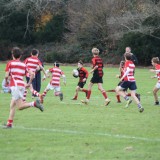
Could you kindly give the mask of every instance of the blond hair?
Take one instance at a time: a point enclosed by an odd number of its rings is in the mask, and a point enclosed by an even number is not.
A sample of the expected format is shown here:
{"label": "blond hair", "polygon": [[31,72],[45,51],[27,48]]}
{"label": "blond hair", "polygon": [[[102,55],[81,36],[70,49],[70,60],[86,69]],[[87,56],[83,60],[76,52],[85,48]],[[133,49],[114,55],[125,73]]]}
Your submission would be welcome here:
{"label": "blond hair", "polygon": [[159,58],[157,57],[153,57],[152,60],[152,62],[156,63],[160,63]]}
{"label": "blond hair", "polygon": [[93,47],[92,52],[94,55],[99,55],[99,51],[100,52],[98,48],[94,48]]}

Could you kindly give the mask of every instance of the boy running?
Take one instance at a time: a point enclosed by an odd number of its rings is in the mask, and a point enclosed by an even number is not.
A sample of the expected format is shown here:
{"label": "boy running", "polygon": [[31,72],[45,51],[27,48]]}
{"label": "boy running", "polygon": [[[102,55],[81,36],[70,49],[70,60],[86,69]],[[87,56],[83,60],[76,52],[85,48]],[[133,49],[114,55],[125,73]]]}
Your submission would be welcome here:
{"label": "boy running", "polygon": [[156,76],[150,77],[153,78],[158,78],[158,81],[155,86],[153,90],[153,93],[155,101],[155,105],[159,105],[159,102],[157,92],[159,91],[160,87],[160,62],[158,57],[154,57],[154,59],[153,57],[151,61],[152,65],[156,68],[154,69],[150,69],[150,71],[156,73]]}
{"label": "boy running", "polygon": [[[60,66],[58,62],[55,62],[54,65],[54,67],[49,69],[49,70],[46,71],[47,75],[49,72],[52,74],[52,78],[50,82],[45,89],[42,95],[43,99],[44,98],[49,90],[54,90],[54,92],[55,96],[59,96],[61,101],[63,100],[63,93],[61,92],[60,81],[61,75],[63,78],[63,82],[65,86],[66,84],[66,77],[63,72],[59,67]],[[44,76],[43,80],[44,80],[47,78]]]}
{"label": "boy running", "polygon": [[121,83],[120,84],[120,85],[116,87],[116,90],[117,94],[122,96],[127,102],[126,107],[130,106],[128,105],[133,101],[131,100],[130,100],[128,96],[127,97],[124,90],[127,90],[129,88],[131,93],[131,97],[134,99],[137,104],[139,111],[139,112],[143,112],[144,110],[144,109],[141,104],[137,97],[136,96],[136,88],[137,90],[136,82],[134,76],[135,65],[134,64],[131,59],[132,57],[133,56],[129,53],[125,53],[124,55],[125,59],[124,71],[124,75],[120,78],[120,82],[123,82]]}
{"label": "boy running", "polygon": [[[23,102],[23,100],[22,100],[25,89],[25,87],[28,88],[31,84],[32,80],[34,76],[33,72],[29,70],[27,66],[22,62],[20,60],[22,53],[21,55],[21,51],[18,47],[14,47],[12,50],[12,56],[13,60],[9,61],[6,66],[5,73],[6,71],[5,78],[6,84],[7,86],[9,76],[11,77],[10,84],[9,84],[11,91],[12,99],[10,103],[10,112],[8,121],[5,127],[3,128],[12,128],[13,120],[14,120],[16,105],[20,111],[21,110],[31,107],[35,107],[38,108],[42,111],[44,110],[42,105],[39,100],[35,100],[37,101],[26,103],[28,102]],[[25,76],[27,72],[30,74],[30,79],[28,83],[26,85],[22,78]]]}
{"label": "boy running", "polygon": [[91,91],[94,84],[98,84],[98,88],[101,92],[105,99],[105,106],[106,106],[110,103],[110,99],[108,99],[106,92],[103,88],[102,86],[103,80],[103,62],[101,58],[99,56],[99,49],[95,48],[93,48],[92,51],[93,56],[92,61],[92,69],[90,73],[93,73],[93,77],[91,79],[88,87],[88,91],[86,100],[82,100],[81,102],[85,104],[88,104],[89,102],[90,97],[91,95]]}
{"label": "boy running", "polygon": [[[121,61],[120,63],[119,72],[120,70],[120,75],[115,75],[117,76],[115,77],[120,79],[124,74],[124,67],[125,61]],[[117,103],[121,103],[120,96],[121,95],[116,94],[117,102]],[[127,93],[127,90],[124,90],[126,95],[129,96],[131,96],[131,93]],[[136,93],[135,93],[137,98],[139,99],[140,102],[140,94]],[[107,90],[107,92],[117,92],[114,90]],[[122,85],[120,84],[123,83],[123,80],[117,84],[119,85],[118,86]]]}
{"label": "boy running", "polygon": [[83,88],[86,83],[88,76],[88,71],[83,67],[83,63],[84,62],[80,61],[78,63],[78,69],[77,69],[79,73],[79,81],[77,85],[75,94],[73,99],[71,100],[77,100],[78,96],[78,92],[81,91],[81,92],[85,92],[85,93],[87,97],[87,94],[88,90],[84,89]]}

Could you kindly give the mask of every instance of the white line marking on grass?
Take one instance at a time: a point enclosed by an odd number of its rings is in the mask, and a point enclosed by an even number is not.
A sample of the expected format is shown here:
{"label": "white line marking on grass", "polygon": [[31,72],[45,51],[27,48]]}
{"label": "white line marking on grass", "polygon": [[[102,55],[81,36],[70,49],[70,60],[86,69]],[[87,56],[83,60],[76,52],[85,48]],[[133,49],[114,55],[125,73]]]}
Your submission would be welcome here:
{"label": "white line marking on grass", "polygon": [[[40,128],[30,128],[22,126],[16,126],[12,128],[15,129],[25,130],[36,131],[42,131],[46,132],[61,133],[67,134],[82,135],[90,135],[95,136],[93,135],[98,136],[111,137],[121,139],[131,139],[143,141],[154,142],[160,142],[160,139],[158,138],[149,138],[139,137],[124,135],[114,134],[108,133],[92,132],[93,133],[89,132],[80,131],[70,130],[64,130],[56,129]],[[4,126],[0,125],[2,129],[2,127]]]}

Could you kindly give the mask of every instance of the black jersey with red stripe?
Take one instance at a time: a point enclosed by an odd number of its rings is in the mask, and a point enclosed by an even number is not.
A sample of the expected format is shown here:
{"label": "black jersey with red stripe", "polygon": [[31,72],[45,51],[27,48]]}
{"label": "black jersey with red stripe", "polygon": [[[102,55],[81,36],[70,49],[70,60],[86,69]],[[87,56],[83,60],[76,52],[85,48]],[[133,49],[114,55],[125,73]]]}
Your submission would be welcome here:
{"label": "black jersey with red stripe", "polygon": [[87,79],[89,74],[87,70],[83,67],[77,69],[79,73],[79,82],[82,82],[85,77]]}
{"label": "black jersey with red stripe", "polygon": [[102,59],[98,56],[94,56],[96,57],[92,58],[92,63],[94,69],[95,66],[99,66],[98,67],[96,70],[95,69],[93,74],[94,76],[103,77],[103,65],[104,67]]}

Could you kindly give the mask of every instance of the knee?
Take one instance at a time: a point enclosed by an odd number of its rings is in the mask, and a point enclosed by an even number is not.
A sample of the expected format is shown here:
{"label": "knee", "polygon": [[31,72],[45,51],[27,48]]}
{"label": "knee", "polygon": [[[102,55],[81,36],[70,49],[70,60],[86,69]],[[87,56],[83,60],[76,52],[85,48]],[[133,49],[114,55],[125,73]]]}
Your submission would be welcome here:
{"label": "knee", "polygon": [[119,88],[118,85],[115,89],[116,93],[119,92]]}
{"label": "knee", "polygon": [[153,94],[155,95],[157,93],[156,90],[153,90]]}

